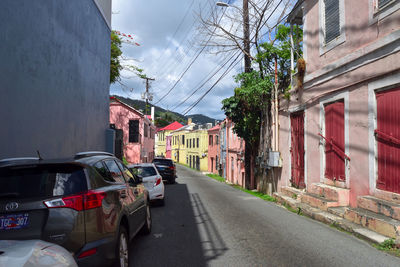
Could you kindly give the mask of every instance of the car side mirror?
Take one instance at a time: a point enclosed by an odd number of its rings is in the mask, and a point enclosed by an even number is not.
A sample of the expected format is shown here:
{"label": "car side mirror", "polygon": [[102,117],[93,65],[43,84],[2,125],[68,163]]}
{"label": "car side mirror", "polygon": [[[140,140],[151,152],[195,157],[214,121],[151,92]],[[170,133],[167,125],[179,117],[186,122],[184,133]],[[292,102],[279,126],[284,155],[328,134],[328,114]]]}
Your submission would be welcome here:
{"label": "car side mirror", "polygon": [[136,176],[134,180],[134,178],[130,178],[129,181],[128,181],[131,186],[135,186],[140,183],[142,183],[142,178],[140,178]]}

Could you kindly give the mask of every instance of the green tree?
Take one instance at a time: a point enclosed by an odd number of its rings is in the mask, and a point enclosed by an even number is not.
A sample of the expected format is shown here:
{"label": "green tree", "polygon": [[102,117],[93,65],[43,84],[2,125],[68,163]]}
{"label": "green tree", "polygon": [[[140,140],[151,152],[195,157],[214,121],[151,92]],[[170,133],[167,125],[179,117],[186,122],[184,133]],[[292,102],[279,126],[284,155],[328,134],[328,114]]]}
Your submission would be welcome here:
{"label": "green tree", "polygon": [[121,41],[117,34],[113,31],[111,33],[111,52],[110,73],[110,83],[114,83],[118,80],[120,76],[120,72],[123,68],[120,62],[119,58],[122,54],[121,47]]}
{"label": "green tree", "polygon": [[[246,151],[255,159],[258,154],[259,149],[265,149],[264,153],[271,149],[271,104],[273,87],[275,83],[275,61],[277,62],[278,92],[282,93],[286,93],[290,87],[291,72],[290,65],[290,50],[291,46],[289,36],[290,32],[290,28],[284,25],[279,25],[276,30],[274,40],[270,42],[266,42],[256,46],[257,54],[253,61],[253,65],[259,68],[249,73],[242,73],[234,77],[235,81],[241,85],[235,89],[234,96],[227,98],[222,101],[224,111],[227,117],[231,119],[235,124],[234,129],[235,133],[246,141]],[[297,50],[297,58],[301,57],[300,44],[302,37],[302,30],[295,26],[293,32],[293,37]],[[264,174],[266,170],[259,170],[259,174]],[[250,163],[246,159],[246,166]],[[247,168],[246,170],[254,168]]]}

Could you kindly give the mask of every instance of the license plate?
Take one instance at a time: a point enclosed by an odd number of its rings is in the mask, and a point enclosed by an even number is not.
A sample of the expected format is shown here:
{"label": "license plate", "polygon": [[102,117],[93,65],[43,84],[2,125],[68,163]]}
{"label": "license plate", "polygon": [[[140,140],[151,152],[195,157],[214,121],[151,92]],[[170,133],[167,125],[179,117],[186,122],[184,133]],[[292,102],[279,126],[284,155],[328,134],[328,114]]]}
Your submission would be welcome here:
{"label": "license plate", "polygon": [[4,215],[0,215],[0,230],[4,230],[19,229],[23,228],[29,225],[29,215],[30,214],[27,213],[23,214],[16,214]]}

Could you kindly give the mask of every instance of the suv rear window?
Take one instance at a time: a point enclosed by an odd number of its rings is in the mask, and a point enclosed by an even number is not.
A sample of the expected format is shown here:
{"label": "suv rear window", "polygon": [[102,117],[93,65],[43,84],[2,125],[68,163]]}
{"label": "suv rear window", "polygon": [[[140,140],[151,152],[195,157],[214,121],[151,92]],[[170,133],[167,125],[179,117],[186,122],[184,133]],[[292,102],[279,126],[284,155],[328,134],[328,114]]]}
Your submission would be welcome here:
{"label": "suv rear window", "polygon": [[173,166],[173,161],[169,159],[155,159],[154,158],[153,163],[160,165]]}
{"label": "suv rear window", "polygon": [[19,166],[0,168],[0,199],[11,199],[15,198],[19,199],[34,198],[47,198],[57,196],[62,196],[74,194],[88,190],[87,187],[86,177],[82,167],[74,165],[53,164],[51,165],[41,165]]}

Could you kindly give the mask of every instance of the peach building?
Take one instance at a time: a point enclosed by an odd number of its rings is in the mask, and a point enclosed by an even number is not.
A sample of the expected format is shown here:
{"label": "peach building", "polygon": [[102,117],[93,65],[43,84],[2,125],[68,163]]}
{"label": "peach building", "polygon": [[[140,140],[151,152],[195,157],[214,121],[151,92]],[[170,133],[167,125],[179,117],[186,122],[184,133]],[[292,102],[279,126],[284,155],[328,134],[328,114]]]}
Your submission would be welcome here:
{"label": "peach building", "polygon": [[123,155],[129,163],[134,163],[151,162],[154,157],[155,133],[155,127],[151,121],[142,113],[130,106],[124,103],[115,97],[110,97],[110,124],[112,128],[116,129],[116,131],[121,133],[121,143]]}

